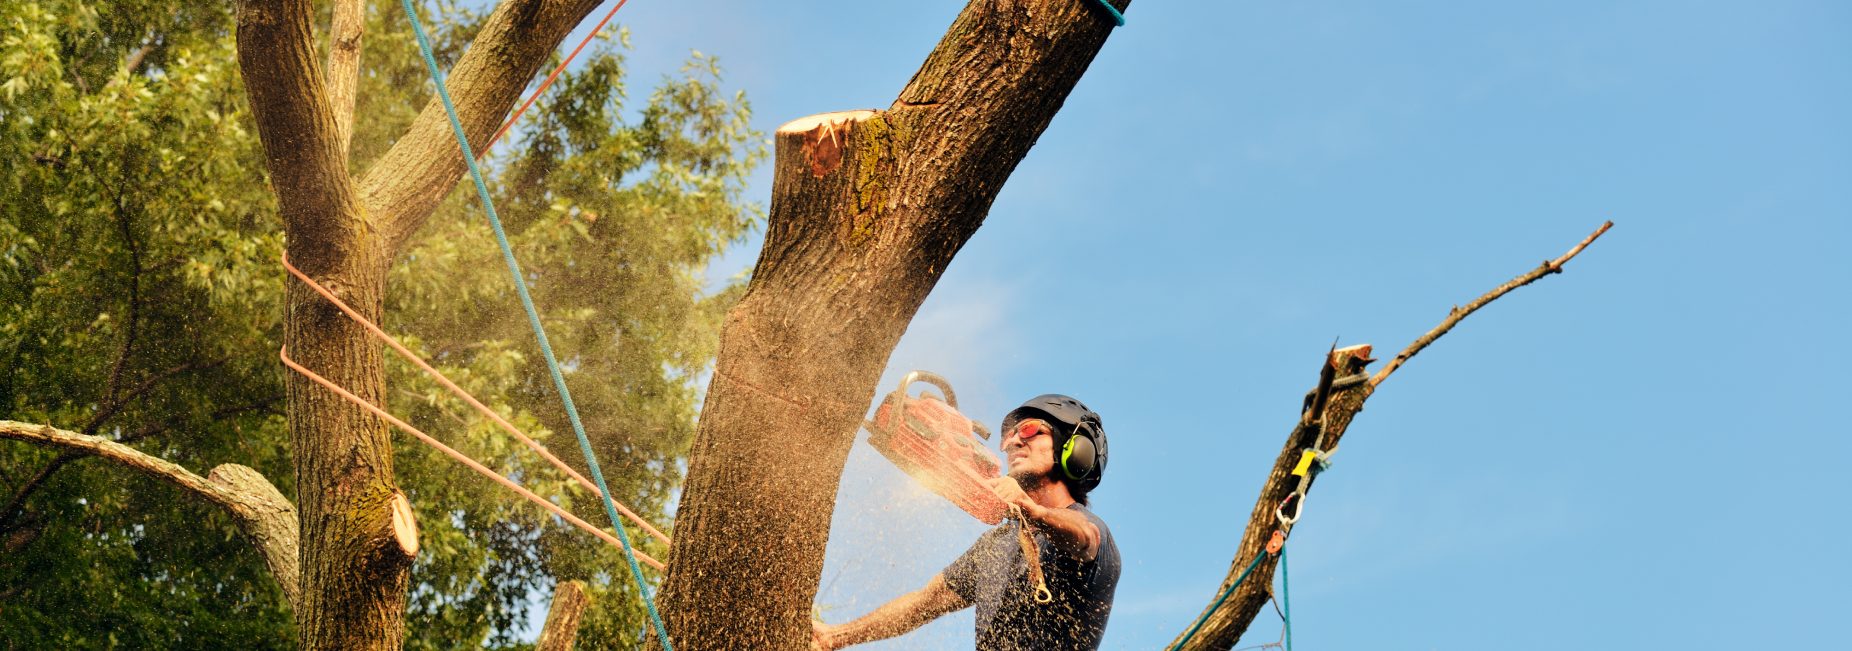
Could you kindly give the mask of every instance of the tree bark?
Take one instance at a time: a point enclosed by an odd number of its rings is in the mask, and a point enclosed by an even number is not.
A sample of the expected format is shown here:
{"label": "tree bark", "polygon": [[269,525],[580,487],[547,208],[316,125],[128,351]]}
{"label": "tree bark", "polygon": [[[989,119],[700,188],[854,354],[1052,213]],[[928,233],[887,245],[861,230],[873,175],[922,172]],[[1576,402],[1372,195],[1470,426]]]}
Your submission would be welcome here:
{"label": "tree bark", "polygon": [[960,247],[976,232],[1001,186],[1048,124],[1106,39],[1112,26],[1086,4],[1069,0],[972,1],[888,110],[819,114],[789,123],[777,130],[772,206],[765,241],[745,297],[729,314],[691,455],[662,597],[666,622],[677,649],[807,649],[810,610],[818,585],[834,500],[844,462],[886,360],[919,306]]}
{"label": "tree bark", "polygon": [[267,566],[278,582],[292,608],[300,612],[300,593],[298,581],[298,522],[296,510],[268,480],[251,468],[235,464],[223,464],[214,468],[204,479],[180,466],[105,438],[61,430],[45,425],[0,421],[0,437],[62,448],[70,452],[101,457],[177,486],[227,510],[264,558]]}
{"label": "tree bark", "polygon": [[[317,65],[309,0],[240,0],[238,15],[238,56],[285,229],[289,258],[367,318],[379,321],[387,268],[405,242],[459,179],[464,167],[441,107],[433,100],[404,137],[374,166],[367,184],[356,183],[348,173],[345,133],[321,66]],[[306,649],[395,649],[401,646],[408,571],[417,545],[404,534],[415,529],[393,477],[390,441],[384,422],[293,374],[287,382],[287,412],[302,518],[300,645]],[[498,7],[447,81],[467,128],[477,142],[491,134],[533,74],[567,32],[597,4],[597,0],[509,0]],[[283,342],[301,363],[373,404],[384,404],[384,377],[380,350],[357,325],[300,283],[288,284]],[[346,75],[346,64],[337,56],[329,66]]]}
{"label": "tree bark", "polygon": [[589,597],[582,581],[559,582],[541,633],[534,651],[571,651],[582,616],[589,604]]}
{"label": "tree bark", "polygon": [[365,25],[365,0],[334,0],[331,23],[328,71],[330,97],[336,121],[335,137],[340,148],[342,160],[346,161],[351,146],[352,128],[361,68],[360,64],[362,39]]}
{"label": "tree bark", "polygon": [[[1325,409],[1322,442],[1311,440],[1318,433],[1309,428],[1313,414],[1306,413],[1292,432],[1270,472],[1248,521],[1225,579],[1214,594],[1220,596],[1264,547],[1280,525],[1276,511],[1282,500],[1296,489],[1297,479],[1291,473],[1303,451],[1317,443],[1323,451],[1335,450],[1349,425],[1379,385],[1407,361],[1474,312],[1511,291],[1563,270],[1563,266],[1609,229],[1613,222],[1607,222],[1563,255],[1509,281],[1462,307],[1453,307],[1439,325],[1407,346],[1379,372],[1365,380],[1361,374],[1369,361],[1367,349],[1346,354],[1351,349],[1341,350],[1335,363],[1339,378],[1350,377],[1336,384]],[[1277,557],[1265,560],[1217,608],[1213,596],[1199,617],[1204,623],[1192,636],[1186,628],[1166,649],[1231,649],[1264,607],[1269,596]]]}

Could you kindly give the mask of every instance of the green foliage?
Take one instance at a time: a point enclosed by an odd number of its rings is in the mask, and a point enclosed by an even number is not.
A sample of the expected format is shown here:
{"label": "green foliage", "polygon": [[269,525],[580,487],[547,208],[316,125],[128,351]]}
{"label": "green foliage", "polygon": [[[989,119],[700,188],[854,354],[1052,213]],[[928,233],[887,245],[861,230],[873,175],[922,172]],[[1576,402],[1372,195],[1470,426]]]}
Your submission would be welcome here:
{"label": "green foliage", "polygon": [[[0,179],[0,360],[0,416],[113,436],[201,473],[226,461],[252,465],[292,496],[279,364],[282,233],[235,63],[229,5],[162,0],[101,4],[69,0],[0,3],[0,155],[11,171]],[[766,154],[742,96],[721,94],[714,60],[700,56],[634,106],[625,91],[620,43],[607,39],[585,53],[487,159],[497,201],[615,496],[659,524],[679,482],[700,394],[694,383],[714,358],[719,323],[741,288],[704,293],[705,264],[755,226],[760,210],[739,199],[744,177]],[[292,644],[290,615],[260,559],[222,513],[168,486],[95,459],[58,461],[57,452],[0,441],[0,509],[22,494],[21,507],[0,522],[0,646],[268,648]],[[407,437],[394,437],[399,480],[418,511],[424,548],[413,571],[408,648],[515,647],[536,599],[544,604],[554,580],[586,579],[595,599],[580,641],[583,648],[631,648],[646,621],[620,551],[562,523]],[[473,191],[464,183],[428,221],[390,275],[385,326],[466,388],[583,471],[583,464]],[[388,364],[389,409],[593,523],[606,521],[597,500],[405,363]],[[356,171],[376,160],[432,96],[403,16],[393,4],[370,8],[353,148]],[[454,62],[482,17],[447,4],[437,8],[439,61]],[[660,559],[667,550],[633,527],[631,540]],[[124,62],[147,43],[138,66]]]}
{"label": "green foliage", "polygon": [[[0,156],[9,172],[0,179],[0,402],[0,418],[49,423],[115,438],[200,471],[231,460],[258,468],[288,491],[290,475],[281,440],[281,385],[265,352],[276,338],[278,293],[272,262],[280,248],[280,230],[256,165],[260,155],[248,125],[223,8],[125,2],[109,6],[54,0],[0,6]],[[288,646],[290,622],[277,587],[228,519],[170,487],[94,460],[71,459],[20,443],[0,447],[0,646],[147,648],[203,640],[252,649]],[[152,43],[131,69],[130,54]]]}

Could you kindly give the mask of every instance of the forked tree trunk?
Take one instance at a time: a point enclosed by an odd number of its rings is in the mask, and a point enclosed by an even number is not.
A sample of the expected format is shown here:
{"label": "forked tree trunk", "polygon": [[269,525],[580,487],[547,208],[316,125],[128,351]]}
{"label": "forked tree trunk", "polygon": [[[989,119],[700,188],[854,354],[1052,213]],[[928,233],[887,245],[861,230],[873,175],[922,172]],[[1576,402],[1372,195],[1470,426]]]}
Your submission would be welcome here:
{"label": "forked tree trunk", "polygon": [[1096,6],[1074,0],[979,0],[968,5],[893,105],[887,110],[816,115],[786,124],[777,131],[773,197],[766,239],[746,295],[728,316],[691,456],[662,596],[667,626],[677,649],[807,649],[809,623],[840,476],[851,444],[888,357],[917,309],[960,247],[976,231],[1005,180],[1039,137],[1113,28]]}
{"label": "forked tree trunk", "polygon": [[[339,78],[331,85],[318,62],[310,0],[241,0],[238,9],[238,57],[286,232],[288,255],[295,264],[369,319],[380,319],[387,269],[410,236],[454,186],[466,168],[442,107],[434,100],[362,181],[351,178],[347,158],[354,78],[359,72],[359,31],[351,24],[360,0],[341,0],[342,32],[327,70]],[[301,521],[299,644],[304,649],[396,649],[401,646],[408,571],[418,545],[409,505],[394,483],[391,441],[384,423],[320,387],[292,374],[287,383],[287,410]],[[506,0],[496,8],[447,80],[468,136],[478,147],[486,142],[545,58],[599,0]],[[288,283],[284,342],[295,361],[374,404],[384,404],[385,388],[381,352],[362,329],[300,283]]]}

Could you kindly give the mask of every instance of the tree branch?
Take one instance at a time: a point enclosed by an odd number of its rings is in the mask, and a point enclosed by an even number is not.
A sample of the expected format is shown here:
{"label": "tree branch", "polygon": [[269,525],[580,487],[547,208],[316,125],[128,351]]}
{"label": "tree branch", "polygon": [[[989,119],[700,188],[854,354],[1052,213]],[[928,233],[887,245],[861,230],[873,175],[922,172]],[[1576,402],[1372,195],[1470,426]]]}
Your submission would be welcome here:
{"label": "tree branch", "polygon": [[[1339,379],[1334,383],[1321,421],[1311,411],[1312,401],[1308,399],[1298,425],[1292,431],[1270,471],[1239,542],[1228,573],[1216,592],[1217,597],[1228,590],[1242,569],[1262,552],[1274,532],[1283,528],[1275,512],[1283,500],[1296,490],[1298,478],[1291,473],[1305,450],[1318,444],[1312,439],[1322,437],[1324,450],[1335,450],[1348,427],[1382,380],[1404,361],[1446,333],[1466,315],[1514,289],[1561,270],[1563,265],[1613,224],[1608,222],[1563,256],[1498,287],[1462,309],[1456,307],[1438,327],[1418,339],[1374,377],[1364,380],[1364,368],[1371,361],[1367,345],[1338,350],[1332,361]],[[1268,600],[1273,573],[1277,565],[1277,557],[1263,561],[1216,609],[1213,601],[1199,617],[1204,620],[1200,629],[1185,644],[1183,633],[1166,648],[1197,649],[1228,649],[1236,643]]]}
{"label": "tree branch", "polygon": [[147,56],[153,52],[161,43],[161,37],[152,30],[150,30],[141,45],[127,55],[124,61],[124,67],[126,71],[132,74],[136,73]]}
{"label": "tree branch", "polygon": [[1513,290],[1531,283],[1549,274],[1561,273],[1563,266],[1613,225],[1613,221],[1607,221],[1586,238],[1563,255],[1553,260],[1545,261],[1540,267],[1519,276],[1477,298],[1463,308],[1454,307],[1440,324],[1413,342],[1370,379],[1371,386],[1378,385],[1408,360],[1450,330],[1467,316]]}
{"label": "tree branch", "polygon": [[[0,508],[0,534],[11,530],[15,518],[24,513],[25,502],[51,475],[70,462],[90,456],[87,452],[67,451],[57,456],[37,473],[26,481],[4,508]],[[261,410],[282,400],[282,395],[276,395],[255,402],[214,411],[209,417],[214,420],[245,412]],[[116,443],[128,445],[145,439],[170,429],[168,423],[154,423],[115,439]]]}
{"label": "tree branch", "polygon": [[[508,0],[498,5],[462,57],[444,77],[472,148],[478,149],[487,143],[535,75],[564,38],[602,0]],[[396,253],[468,171],[443,108],[435,94],[404,136],[372,166],[360,184],[362,198],[382,230],[389,259]]]}
{"label": "tree branch", "polygon": [[335,120],[335,138],[340,148],[342,160],[346,161],[350,147],[360,68],[361,48],[365,24],[365,0],[334,0],[328,68],[329,94]]}
{"label": "tree branch", "polygon": [[221,464],[204,479],[178,465],[107,439],[57,429],[49,426],[0,420],[0,437],[53,447],[80,454],[100,456],[157,479],[168,482],[227,510],[262,555],[293,609],[298,606],[298,546],[296,509],[274,486],[254,470],[238,464]]}
{"label": "tree branch", "polygon": [[239,0],[238,7],[237,49],[240,68],[265,154],[269,178],[288,229],[290,250],[300,259],[317,261],[353,258],[355,252],[341,250],[343,244],[368,229],[348,170],[322,69],[318,64],[311,22],[312,0]]}

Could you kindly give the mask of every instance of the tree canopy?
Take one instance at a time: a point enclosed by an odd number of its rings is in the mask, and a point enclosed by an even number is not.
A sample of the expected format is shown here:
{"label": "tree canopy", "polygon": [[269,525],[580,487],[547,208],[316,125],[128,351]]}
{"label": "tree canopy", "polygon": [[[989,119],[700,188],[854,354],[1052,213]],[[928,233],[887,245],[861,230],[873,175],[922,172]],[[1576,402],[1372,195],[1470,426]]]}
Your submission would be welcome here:
{"label": "tree canopy", "polygon": [[[0,189],[0,415],[113,438],[196,470],[228,461],[253,466],[293,498],[293,476],[282,414],[283,372],[275,357],[283,315],[282,230],[235,61],[230,7],[163,0],[103,4],[69,0],[37,0],[0,6],[0,156],[12,169]],[[745,175],[766,155],[743,96],[722,94],[718,64],[698,54],[638,102],[627,93],[622,38],[605,38],[553,86],[489,159],[496,201],[541,304],[615,496],[662,527],[694,428],[700,378],[713,360],[720,318],[741,292],[738,284],[708,287],[705,265],[760,222],[760,209],[739,197]],[[18,444],[0,445],[0,638],[86,646],[283,648],[293,640],[289,610],[260,559],[223,514],[164,485],[79,456]],[[406,644],[415,648],[516,647],[530,604],[558,580],[586,579],[595,592],[582,643],[625,646],[640,635],[642,616],[616,550],[576,531],[408,439],[394,439],[399,478],[417,511],[424,547],[413,569]],[[384,328],[537,439],[567,428],[473,192],[452,192],[390,271]],[[388,408],[470,455],[596,522],[598,502],[409,366],[388,364]],[[431,88],[396,4],[370,9],[352,156],[358,171],[381,155],[430,97]],[[454,61],[483,17],[448,3],[437,5],[439,59]],[[578,465],[576,445],[555,444],[557,454]],[[667,556],[651,538],[633,537],[646,552]]]}

